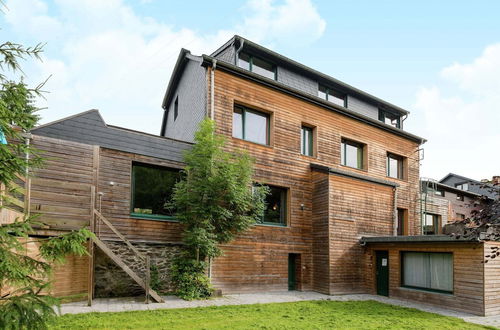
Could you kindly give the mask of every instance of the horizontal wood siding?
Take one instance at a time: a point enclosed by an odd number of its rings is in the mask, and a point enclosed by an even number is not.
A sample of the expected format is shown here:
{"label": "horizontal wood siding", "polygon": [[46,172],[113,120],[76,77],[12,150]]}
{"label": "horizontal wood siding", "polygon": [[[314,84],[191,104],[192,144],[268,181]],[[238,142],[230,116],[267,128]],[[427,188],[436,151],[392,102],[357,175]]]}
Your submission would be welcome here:
{"label": "horizontal wood siding", "polygon": [[500,256],[493,259],[485,257],[491,255],[492,247],[496,247],[500,248],[500,242],[485,242],[484,247],[484,252],[485,260],[489,260],[484,266],[484,285],[485,295],[484,299],[485,307],[485,316],[494,315],[500,315]]}
{"label": "horizontal wood siding", "polygon": [[[365,250],[366,283],[371,293],[376,294],[375,261],[375,250],[385,250],[389,252],[389,296],[448,308],[478,315],[484,315],[484,296],[483,279],[484,273],[483,262],[483,243],[422,243],[414,244],[394,243],[392,244],[371,244]],[[453,294],[437,293],[401,287],[401,264],[400,255],[402,251],[443,252],[453,252],[453,264],[454,279]]]}

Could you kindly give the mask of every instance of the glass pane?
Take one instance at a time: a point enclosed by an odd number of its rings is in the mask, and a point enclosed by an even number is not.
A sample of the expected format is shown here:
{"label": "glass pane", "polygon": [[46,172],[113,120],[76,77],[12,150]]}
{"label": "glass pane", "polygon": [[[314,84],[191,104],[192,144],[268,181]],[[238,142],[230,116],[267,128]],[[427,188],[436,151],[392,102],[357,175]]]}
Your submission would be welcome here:
{"label": "glass pane", "polygon": [[399,128],[400,124],[399,126],[400,121],[399,116],[390,113],[384,112],[384,122],[389,125]]}
{"label": "glass pane", "polygon": [[404,285],[409,286],[425,288],[429,287],[430,280],[428,275],[428,256],[424,253],[419,253],[407,252],[403,254],[403,275],[404,273],[403,282]]}
{"label": "glass pane", "polygon": [[319,97],[326,100],[327,98],[327,91],[326,87],[320,85],[318,91],[318,97]]}
{"label": "glass pane", "polygon": [[429,275],[430,279],[430,286],[429,288],[438,290],[449,291],[453,291],[453,259],[452,254],[446,253],[429,253],[430,263]]}
{"label": "glass pane", "polygon": [[430,214],[425,214],[424,219],[424,235],[432,235],[436,234],[436,215]]}
{"label": "glass pane", "polygon": [[397,211],[398,221],[397,234],[400,235],[404,235],[404,210],[402,209],[398,209]]}
{"label": "glass pane", "polygon": [[313,140],[312,133],[312,129],[308,127],[302,127],[301,134],[301,152],[303,155],[312,156],[313,151],[312,150],[312,138]]}
{"label": "glass pane", "polygon": [[239,108],[235,108],[233,114],[233,137],[243,139],[243,117],[242,110]]}
{"label": "glass pane", "polygon": [[175,210],[169,210],[165,208],[165,203],[170,201],[175,183],[180,179],[180,171],[175,169],[152,167],[141,165],[133,165],[133,202],[132,213],[174,216]]}
{"label": "glass pane", "polygon": [[349,144],[351,143],[346,143],[345,148],[345,153],[344,157],[345,159],[345,163],[344,165],[356,168],[362,168],[362,155],[361,157],[362,152],[362,148],[359,147],[355,145]]}
{"label": "glass pane", "polygon": [[238,62],[238,66],[247,70],[250,70],[250,57],[249,55],[244,53],[240,53],[239,55]]}
{"label": "glass pane", "polygon": [[345,96],[342,94],[334,91],[330,91],[328,94],[328,101],[338,105],[343,106],[345,105]]}
{"label": "glass pane", "polygon": [[264,214],[264,222],[268,223],[285,224],[286,214],[286,189],[278,187],[273,186],[269,186],[270,190],[269,194],[266,198],[266,208]]}
{"label": "glass pane", "polygon": [[398,160],[393,158],[394,157],[389,156],[388,159],[388,169],[389,171],[388,176],[394,178],[398,178]]}
{"label": "glass pane", "polygon": [[274,65],[270,63],[255,57],[253,57],[252,60],[252,67],[251,71],[274,80],[275,78],[275,70]]}
{"label": "glass pane", "polygon": [[246,140],[262,144],[268,144],[268,116],[254,111],[246,110],[245,115],[245,135],[244,137]]}

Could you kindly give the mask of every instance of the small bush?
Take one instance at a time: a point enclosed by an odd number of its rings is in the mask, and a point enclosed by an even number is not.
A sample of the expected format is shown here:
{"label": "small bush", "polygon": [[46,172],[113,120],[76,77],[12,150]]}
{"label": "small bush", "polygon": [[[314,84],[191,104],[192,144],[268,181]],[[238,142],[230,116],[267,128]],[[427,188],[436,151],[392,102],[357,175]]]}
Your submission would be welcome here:
{"label": "small bush", "polygon": [[189,259],[184,256],[180,256],[174,259],[172,267],[172,279],[176,286],[176,295],[185,300],[204,299],[208,298],[212,295],[213,291],[210,281],[205,272],[206,267],[206,263],[202,261],[197,261],[193,259]]}

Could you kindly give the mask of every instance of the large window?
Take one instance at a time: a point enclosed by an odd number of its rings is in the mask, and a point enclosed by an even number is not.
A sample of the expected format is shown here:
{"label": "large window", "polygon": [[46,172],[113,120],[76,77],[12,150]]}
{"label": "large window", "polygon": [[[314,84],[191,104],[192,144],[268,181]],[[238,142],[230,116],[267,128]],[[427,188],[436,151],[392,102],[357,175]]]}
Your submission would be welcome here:
{"label": "large window", "polygon": [[273,64],[262,59],[246,53],[240,53],[238,60],[238,66],[245,69],[256,73],[271,79],[276,80],[276,66]]}
{"label": "large window", "polygon": [[404,209],[398,208],[397,211],[397,235],[400,236],[405,235],[405,226],[406,210]]}
{"label": "large window", "polygon": [[260,223],[265,224],[273,225],[286,226],[287,222],[287,197],[288,189],[276,186],[268,185],[270,192],[266,197],[265,202],[266,206],[263,218],[261,219]]}
{"label": "large window", "polygon": [[301,126],[301,154],[308,156],[313,156],[313,128],[305,126]]}
{"label": "large window", "polygon": [[409,252],[403,252],[401,256],[402,266],[402,286],[433,291],[452,293],[453,291],[453,257],[452,253],[437,253]]}
{"label": "large window", "polygon": [[132,182],[131,213],[132,216],[155,219],[172,219],[175,214],[175,210],[167,209],[164,204],[170,201],[175,183],[180,179],[180,170],[135,163],[132,166]]}
{"label": "large window", "polygon": [[319,85],[318,94],[319,97],[335,104],[345,107],[347,107],[347,98],[345,94],[336,91],[332,89],[322,85]]}
{"label": "large window", "polygon": [[468,190],[468,183],[459,183],[461,184],[457,184],[454,186],[458,189],[466,191]]}
{"label": "large window", "polygon": [[270,144],[269,139],[270,130],[269,115],[264,113],[253,110],[240,106],[235,106],[233,116],[233,137],[242,139],[257,143],[268,145]]}
{"label": "large window", "polygon": [[403,172],[404,164],[404,157],[400,156],[391,153],[387,153],[387,176],[394,178],[401,179],[405,178],[404,177],[404,170]]}
{"label": "large window", "polygon": [[424,219],[423,234],[426,235],[435,235],[439,234],[440,220],[440,216],[435,214],[428,213],[424,213]]}
{"label": "large window", "polygon": [[397,128],[401,127],[400,115],[396,114],[379,109],[379,120],[387,124]]}
{"label": "large window", "polygon": [[341,165],[347,166],[359,169],[364,169],[364,151],[365,145],[357,142],[345,139],[342,139],[341,144]]}

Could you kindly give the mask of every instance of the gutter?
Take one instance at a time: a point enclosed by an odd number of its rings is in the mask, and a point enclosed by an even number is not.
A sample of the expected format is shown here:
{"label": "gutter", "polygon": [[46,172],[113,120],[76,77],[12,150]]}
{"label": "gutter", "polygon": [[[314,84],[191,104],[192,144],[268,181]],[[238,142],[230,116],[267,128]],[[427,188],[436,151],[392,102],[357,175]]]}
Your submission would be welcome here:
{"label": "gutter", "polygon": [[217,60],[216,59],[212,59],[211,79],[211,85],[210,98],[211,96],[210,105],[210,119],[213,120],[215,119],[215,111],[214,92],[214,73],[216,69],[217,64]]}
{"label": "gutter", "polygon": [[[259,75],[223,61],[219,61],[218,64],[218,69],[225,71],[245,79],[253,81],[260,84],[274,89],[327,109],[383,130],[408,139],[423,145],[427,140],[423,138],[399,129],[393,127],[377,120],[355,112],[322,99],[316,96],[311,95],[294,88],[285,85],[279,82]],[[202,55],[202,66],[208,67],[213,65],[214,58],[207,55]]]}

